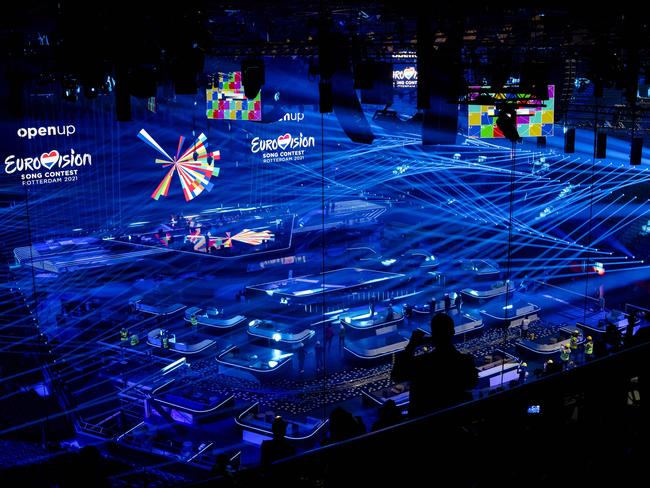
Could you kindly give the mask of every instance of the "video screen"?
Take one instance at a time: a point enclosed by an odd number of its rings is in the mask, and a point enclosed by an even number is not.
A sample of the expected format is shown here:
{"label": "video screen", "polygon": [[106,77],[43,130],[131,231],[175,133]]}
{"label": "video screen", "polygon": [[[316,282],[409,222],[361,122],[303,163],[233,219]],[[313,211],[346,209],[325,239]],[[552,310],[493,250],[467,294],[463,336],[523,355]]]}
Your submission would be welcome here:
{"label": "video screen", "polygon": [[[517,129],[520,136],[527,137],[552,136],[554,128],[554,85],[548,85],[548,99],[542,101],[529,99],[530,94],[512,92],[508,93],[489,93],[491,97],[500,100],[517,100],[520,105],[517,111]],[[476,138],[504,138],[503,134],[496,124],[496,107],[492,105],[484,105],[468,104],[468,136]],[[468,97],[470,101],[476,99],[479,95],[478,89]],[[526,102],[531,106],[525,106]],[[476,89],[480,87],[469,87]]]}
{"label": "video screen", "polygon": [[206,95],[207,109],[206,114],[209,119],[237,120],[262,121],[261,96],[261,90],[253,100],[247,99],[244,93],[244,88],[242,84],[240,71],[224,73],[218,73],[215,77],[213,86],[206,90]]}
{"label": "video screen", "polygon": [[416,53],[411,51],[405,51],[393,54],[392,59],[393,57],[393,87],[399,89],[412,89],[417,88],[418,73],[417,72],[417,62]]}

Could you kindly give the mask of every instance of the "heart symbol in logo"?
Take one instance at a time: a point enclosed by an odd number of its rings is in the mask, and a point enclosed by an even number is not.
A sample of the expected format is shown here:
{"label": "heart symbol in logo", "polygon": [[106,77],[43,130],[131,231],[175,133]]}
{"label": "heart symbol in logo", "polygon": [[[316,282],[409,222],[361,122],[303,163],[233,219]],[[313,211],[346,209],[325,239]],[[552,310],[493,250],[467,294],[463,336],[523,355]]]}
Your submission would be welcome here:
{"label": "heart symbol in logo", "polygon": [[48,170],[52,168],[56,164],[59,159],[59,154],[57,150],[53,150],[48,153],[43,153],[40,158],[41,164]]}
{"label": "heart symbol in logo", "polygon": [[291,135],[288,133],[285,134],[277,138],[279,148],[280,147],[283,151],[291,142]]}
{"label": "heart symbol in logo", "polygon": [[415,68],[413,67],[408,67],[403,70],[404,76],[407,80],[409,80],[415,76],[416,72]]}

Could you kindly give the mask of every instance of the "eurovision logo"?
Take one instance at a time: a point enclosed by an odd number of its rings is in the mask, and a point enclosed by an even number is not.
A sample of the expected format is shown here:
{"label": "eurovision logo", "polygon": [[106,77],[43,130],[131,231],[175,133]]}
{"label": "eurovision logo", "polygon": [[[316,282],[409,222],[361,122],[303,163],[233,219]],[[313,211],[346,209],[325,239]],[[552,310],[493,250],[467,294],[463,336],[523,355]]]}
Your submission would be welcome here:
{"label": "eurovision logo", "polygon": [[315,147],[315,138],[312,136],[306,136],[301,132],[295,137],[290,133],[286,133],[274,139],[263,139],[256,137],[251,140],[251,152],[255,154],[261,153],[263,162],[268,163],[273,162],[296,161],[305,159],[305,151]]}
{"label": "eurovision logo", "polygon": [[417,87],[417,71],[415,67],[410,66],[400,70],[393,70],[393,83],[394,87],[399,88],[412,88]]}
{"label": "eurovision logo", "polygon": [[283,150],[287,148],[291,143],[292,139],[291,135],[287,133],[282,136],[279,136],[277,139],[278,146]]}
{"label": "eurovision logo", "polygon": [[[79,167],[92,166],[92,155],[87,153],[78,153],[72,148],[65,152],[61,152],[55,148],[37,155],[22,157],[13,154],[6,157],[4,161],[4,172],[9,175],[18,174],[23,186],[70,182],[77,181],[79,177]],[[71,136],[76,133],[76,128],[73,124],[56,126],[19,128],[16,133],[18,137],[30,139],[47,136]]]}
{"label": "eurovision logo", "polygon": [[7,156],[4,161],[5,166],[4,169],[6,174],[19,174],[23,185],[31,185],[57,183],[76,181],[79,175],[77,167],[92,166],[92,158],[91,154],[85,153],[77,153],[74,149],[70,149],[69,153],[63,154],[55,149],[43,153],[39,156],[21,158],[14,155]]}
{"label": "eurovision logo", "polygon": [[155,163],[169,169],[164,177],[150,197],[157,201],[162,196],[167,196],[174,175],[177,171],[184,196],[187,202],[195,198],[205,190],[211,191],[214,185],[210,181],[211,177],[219,175],[220,168],[214,166],[214,161],[220,159],[220,151],[207,151],[206,137],[202,132],[191,146],[183,151],[184,137],[180,136],[176,154],[173,158],[143,129],[138,134],[139,139],[162,155],[167,159],[154,159]]}
{"label": "eurovision logo", "polygon": [[405,79],[409,80],[413,78],[417,79],[417,73],[414,67],[406,67],[402,72]]}
{"label": "eurovision logo", "polygon": [[48,153],[43,153],[40,158],[41,164],[49,170],[58,162],[60,156],[57,150],[53,150]]}

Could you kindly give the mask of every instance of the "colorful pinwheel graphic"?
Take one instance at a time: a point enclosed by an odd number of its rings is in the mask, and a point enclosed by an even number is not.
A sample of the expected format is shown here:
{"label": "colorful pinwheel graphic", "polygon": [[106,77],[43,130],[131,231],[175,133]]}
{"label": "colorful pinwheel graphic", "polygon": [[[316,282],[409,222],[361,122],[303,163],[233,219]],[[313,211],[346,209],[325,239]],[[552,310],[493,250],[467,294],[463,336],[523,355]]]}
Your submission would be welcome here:
{"label": "colorful pinwheel graphic", "polygon": [[253,246],[259,245],[269,240],[273,240],[275,236],[270,230],[257,231],[246,229],[231,236],[231,232],[226,232],[224,236],[211,236],[209,246],[217,249],[233,247],[233,241],[241,242]]}
{"label": "colorful pinwheel graphic", "polygon": [[203,192],[203,190],[211,191],[213,185],[210,181],[211,176],[218,177],[220,168],[214,166],[214,161],[220,159],[220,151],[208,152],[205,145],[206,137],[202,132],[193,144],[181,154],[185,138],[180,136],[176,155],[173,159],[161,147],[143,128],[137,137],[168,159],[155,159],[155,163],[162,164],[164,168],[171,167],[151,196],[156,201],[162,196],[167,196],[173,175],[177,172],[186,201],[190,201]]}
{"label": "colorful pinwheel graphic", "polygon": [[260,231],[256,231],[245,229],[244,230],[234,235],[230,239],[251,245],[259,245],[266,241],[274,238],[274,234],[267,230]]}

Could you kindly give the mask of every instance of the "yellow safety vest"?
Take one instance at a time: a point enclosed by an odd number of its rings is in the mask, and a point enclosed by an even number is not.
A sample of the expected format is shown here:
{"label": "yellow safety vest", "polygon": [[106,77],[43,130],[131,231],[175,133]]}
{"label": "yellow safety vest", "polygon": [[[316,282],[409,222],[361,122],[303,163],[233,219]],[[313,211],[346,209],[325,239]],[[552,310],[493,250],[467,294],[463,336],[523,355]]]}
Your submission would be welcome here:
{"label": "yellow safety vest", "polygon": [[589,341],[585,343],[585,354],[588,355],[592,355],[593,353],[593,351],[594,345],[592,341]]}
{"label": "yellow safety vest", "polygon": [[197,320],[196,316],[192,316],[190,321],[192,326],[197,326],[198,324],[198,318]]}
{"label": "yellow safety vest", "polygon": [[121,341],[127,341],[128,339],[128,332],[126,329],[122,329],[120,332],[120,337]]}
{"label": "yellow safety vest", "polygon": [[576,350],[578,345],[578,338],[574,336],[573,335],[570,339],[570,347],[572,350]]}
{"label": "yellow safety vest", "polygon": [[570,357],[570,351],[564,348],[561,352],[560,359],[563,361],[569,361]]}

